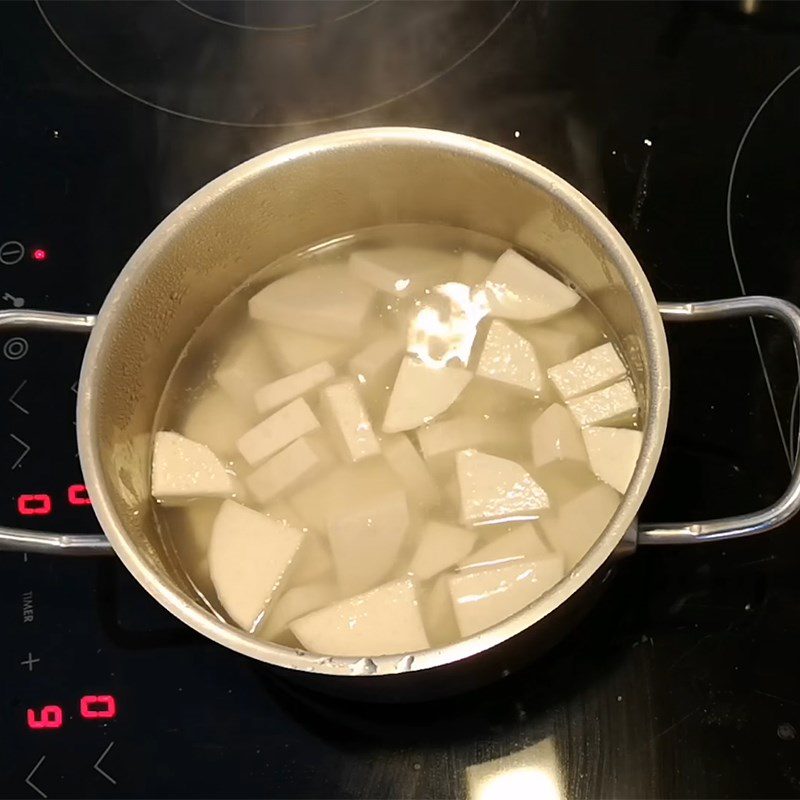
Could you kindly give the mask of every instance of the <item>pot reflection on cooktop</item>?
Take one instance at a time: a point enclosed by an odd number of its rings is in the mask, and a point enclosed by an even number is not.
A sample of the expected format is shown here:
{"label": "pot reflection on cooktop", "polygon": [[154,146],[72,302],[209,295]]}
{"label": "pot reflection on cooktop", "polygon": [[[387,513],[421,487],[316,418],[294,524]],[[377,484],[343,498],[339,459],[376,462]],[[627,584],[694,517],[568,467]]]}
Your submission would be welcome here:
{"label": "pot reflection on cooktop", "polygon": [[564,790],[558,758],[552,736],[525,748],[510,755],[469,766],[466,770],[467,793],[470,800],[505,800],[509,798],[537,798],[537,800],[559,800],[567,796]]}
{"label": "pot reflection on cooktop", "polygon": [[155,109],[199,121],[243,127],[276,127],[336,120],[381,107],[433,83],[469,58],[505,23],[519,0],[490,3],[276,3],[44,2],[37,0],[39,11],[54,36],[76,61],[109,86]]}

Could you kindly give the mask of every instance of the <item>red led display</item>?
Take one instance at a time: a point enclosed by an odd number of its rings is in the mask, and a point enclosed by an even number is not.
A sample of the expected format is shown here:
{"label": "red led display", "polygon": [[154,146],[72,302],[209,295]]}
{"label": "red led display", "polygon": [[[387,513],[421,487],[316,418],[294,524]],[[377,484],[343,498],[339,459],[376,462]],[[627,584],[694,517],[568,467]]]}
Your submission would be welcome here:
{"label": "red led display", "polygon": [[47,494],[38,493],[40,494],[23,494],[18,497],[17,502],[18,513],[25,516],[38,515],[49,515],[52,510],[52,502],[50,496]]}
{"label": "red led display", "polygon": [[[19,495],[17,499],[17,509],[19,514],[25,516],[47,516],[53,512],[53,496],[46,493],[31,493]],[[91,502],[85,484],[74,484],[67,488],[66,495],[68,503],[72,506],[90,506]]]}
{"label": "red led display", "polygon": [[63,713],[61,707],[56,705],[46,705],[38,713],[32,708],[27,709],[27,723],[30,728],[35,730],[42,729],[56,729],[61,727],[63,723]]}
{"label": "red led display", "polygon": [[[88,720],[101,719],[111,719],[115,717],[117,712],[117,705],[113,695],[107,694],[103,695],[86,695],[80,698],[79,704],[81,717]],[[61,728],[63,724],[63,712],[61,706],[55,705],[47,705],[39,710],[27,708],[27,725],[31,730],[54,729]]]}
{"label": "red led display", "polygon": [[80,710],[81,716],[87,719],[101,718],[106,719],[112,718],[116,716],[116,703],[114,697],[110,695],[88,695],[81,698],[80,703]]}
{"label": "red led display", "polygon": [[68,500],[71,505],[77,506],[90,505],[91,501],[88,496],[86,486],[76,484],[68,487]]}
{"label": "red led display", "polygon": [[42,248],[37,248],[33,250],[32,255],[33,259],[37,261],[42,261],[46,260],[48,255],[46,250]]}

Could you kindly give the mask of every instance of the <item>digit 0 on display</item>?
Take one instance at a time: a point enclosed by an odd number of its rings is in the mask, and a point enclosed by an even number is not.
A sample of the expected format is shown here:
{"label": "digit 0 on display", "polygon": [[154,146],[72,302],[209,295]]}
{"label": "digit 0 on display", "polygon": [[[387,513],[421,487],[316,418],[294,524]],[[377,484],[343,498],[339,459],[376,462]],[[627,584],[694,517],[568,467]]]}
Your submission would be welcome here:
{"label": "digit 0 on display", "polygon": [[67,494],[68,501],[70,505],[77,506],[92,505],[86,489],[85,485],[79,484],[73,484],[68,487]]}
{"label": "digit 0 on display", "polygon": [[80,703],[80,712],[82,717],[86,719],[108,719],[116,717],[116,703],[113,695],[88,695],[81,698]]}
{"label": "digit 0 on display", "polygon": [[52,513],[52,501],[49,494],[41,493],[35,493],[33,494],[21,494],[17,499],[17,508],[20,515],[27,516],[46,516]]}

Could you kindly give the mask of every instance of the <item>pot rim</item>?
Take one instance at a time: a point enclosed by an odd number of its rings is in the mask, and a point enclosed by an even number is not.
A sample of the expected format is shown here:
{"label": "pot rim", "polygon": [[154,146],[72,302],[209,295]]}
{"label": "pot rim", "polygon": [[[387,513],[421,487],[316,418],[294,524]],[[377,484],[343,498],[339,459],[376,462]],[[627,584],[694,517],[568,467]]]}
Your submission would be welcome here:
{"label": "pot rim", "polygon": [[[654,473],[661,452],[667,424],[669,396],[669,359],[663,323],[652,290],[637,260],[627,244],[603,213],[573,186],[540,164],[495,144],[452,132],[410,127],[376,127],[329,133],[293,142],[257,156],[229,170],[194,193],[164,219],[133,253],[104,300],[84,356],[80,377],[77,410],[78,450],[84,477],[97,519],[116,553],[140,584],[162,605],[190,627],[234,651],[285,669],[339,676],[377,676],[424,670],[463,660],[504,642],[536,624],[575,594],[608,559],[631,527]],[[366,658],[326,657],[262,641],[222,621],[183,596],[149,566],[129,537],[111,502],[101,467],[99,443],[94,416],[98,401],[95,388],[101,357],[116,310],[127,302],[132,289],[148,270],[153,258],[173,231],[193,221],[199,210],[213,203],[217,197],[281,164],[323,152],[375,145],[413,145],[438,148],[492,164],[496,168],[511,172],[546,191],[569,208],[604,246],[619,269],[641,315],[648,355],[648,409],[641,454],[626,494],[607,528],[572,572],[529,606],[488,629],[455,643],[414,653]]]}

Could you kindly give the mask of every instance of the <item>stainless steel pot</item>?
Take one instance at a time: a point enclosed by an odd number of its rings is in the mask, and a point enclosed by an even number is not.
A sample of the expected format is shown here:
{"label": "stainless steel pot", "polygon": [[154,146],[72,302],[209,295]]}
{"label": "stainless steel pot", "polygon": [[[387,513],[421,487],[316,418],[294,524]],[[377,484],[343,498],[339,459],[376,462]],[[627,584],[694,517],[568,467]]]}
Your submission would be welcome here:
{"label": "stainless steel pot", "polygon": [[[754,534],[774,528],[792,516],[800,505],[800,474],[796,465],[787,491],[773,506],[750,515],[693,523],[638,525],[636,516],[656,468],[668,420],[670,369],[662,318],[680,322],[762,314],[784,321],[800,345],[800,311],[788,302],[770,297],[743,297],[704,303],[658,305],[636,258],[604,215],[573,187],[538,164],[498,146],[456,134],[423,129],[377,128],[328,134],[281,147],[234,168],[194,194],[164,220],[134,253],[112,288],[97,317],[30,311],[0,311],[0,326],[92,331],[80,376],[77,423],[80,460],[89,494],[105,536],[66,536],[0,528],[0,548],[75,555],[115,552],[143,587],[178,618],[212,640],[327,689],[346,694],[364,693],[381,700],[458,691],[491,679],[538,654],[569,627],[604,582],[618,556],[632,552],[638,544],[692,543]],[[407,655],[367,659],[325,658],[259,641],[209,614],[167,556],[158,535],[149,494],[150,440],[155,409],[168,376],[186,342],[211,309],[256,270],[290,251],[355,229],[395,222],[441,222],[489,234],[532,252],[573,279],[610,320],[625,347],[642,403],[644,445],[631,485],[607,530],[568,577],[527,608],[490,629],[456,644]]]}

